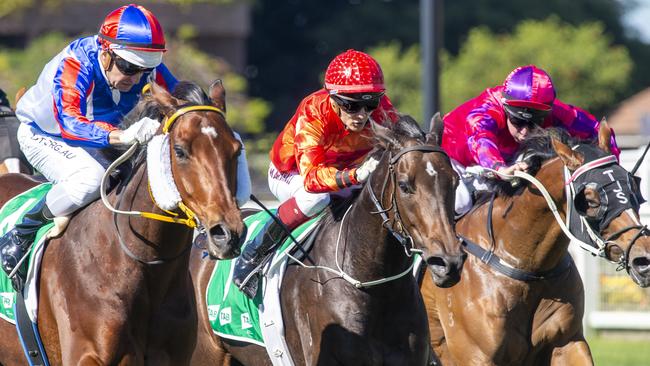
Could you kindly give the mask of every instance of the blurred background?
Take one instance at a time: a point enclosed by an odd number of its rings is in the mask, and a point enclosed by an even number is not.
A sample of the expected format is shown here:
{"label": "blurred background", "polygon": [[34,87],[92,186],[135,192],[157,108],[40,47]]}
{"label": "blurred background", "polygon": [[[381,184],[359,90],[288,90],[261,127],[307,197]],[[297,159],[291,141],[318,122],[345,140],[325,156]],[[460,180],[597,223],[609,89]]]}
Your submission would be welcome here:
{"label": "blurred background", "polygon": [[[385,74],[388,94],[400,112],[410,114],[423,123],[431,117],[423,115],[423,82],[420,24],[423,0],[337,0],[319,1],[297,0],[159,0],[138,2],[155,12],[164,29],[169,45],[164,61],[178,78],[196,81],[204,86],[221,77],[228,92],[228,121],[245,137],[256,196],[271,199],[266,183],[269,150],[278,132],[291,117],[301,99],[321,86],[325,68],[335,55],[350,48],[366,51],[379,60]],[[553,78],[560,99],[588,110],[598,118],[607,117],[623,149],[622,164],[629,169],[633,167],[650,137],[650,0],[556,0],[534,1],[502,0],[437,0],[440,19],[439,84],[440,109],[444,113],[487,88],[499,84],[515,66],[534,63],[546,70]],[[11,96],[21,87],[32,85],[46,62],[76,37],[96,33],[105,15],[127,2],[108,0],[0,0],[0,87]],[[597,365],[650,365],[650,291],[639,288],[612,264],[580,252],[574,252],[585,281],[587,309],[585,321]],[[650,163],[643,163],[638,173],[643,179],[642,192],[649,197]],[[650,210],[646,203],[642,210],[643,221],[650,224]]]}

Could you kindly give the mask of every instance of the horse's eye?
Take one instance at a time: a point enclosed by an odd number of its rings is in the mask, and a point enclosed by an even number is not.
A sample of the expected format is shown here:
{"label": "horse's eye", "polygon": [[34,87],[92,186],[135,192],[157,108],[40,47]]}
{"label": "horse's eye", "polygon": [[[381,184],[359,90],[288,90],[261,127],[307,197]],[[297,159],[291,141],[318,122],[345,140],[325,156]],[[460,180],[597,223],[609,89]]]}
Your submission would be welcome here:
{"label": "horse's eye", "polygon": [[399,181],[398,184],[401,191],[406,194],[413,194],[414,192],[414,190],[410,183],[407,181]]}
{"label": "horse's eye", "polygon": [[184,148],[179,145],[174,145],[173,149],[175,154],[178,159],[186,159],[188,156]]}

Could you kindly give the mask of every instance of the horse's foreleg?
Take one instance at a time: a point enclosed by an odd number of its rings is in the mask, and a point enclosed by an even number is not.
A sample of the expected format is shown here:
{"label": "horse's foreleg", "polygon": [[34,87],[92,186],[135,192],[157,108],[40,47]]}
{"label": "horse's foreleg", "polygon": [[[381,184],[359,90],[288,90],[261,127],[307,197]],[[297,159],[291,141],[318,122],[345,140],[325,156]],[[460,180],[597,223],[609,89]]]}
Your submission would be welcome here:
{"label": "horse's foreleg", "polygon": [[454,365],[447,346],[443,328],[440,322],[434,292],[434,286],[435,286],[429,273],[424,274],[421,287],[421,292],[426,309],[429,324],[429,328],[432,353],[429,361],[429,365],[442,365],[446,366],[450,365]]}
{"label": "horse's foreleg", "polygon": [[583,337],[578,337],[580,338],[566,344],[561,347],[554,348],[552,352],[550,365],[563,365],[582,366],[586,365],[590,366],[594,364],[588,344]]}

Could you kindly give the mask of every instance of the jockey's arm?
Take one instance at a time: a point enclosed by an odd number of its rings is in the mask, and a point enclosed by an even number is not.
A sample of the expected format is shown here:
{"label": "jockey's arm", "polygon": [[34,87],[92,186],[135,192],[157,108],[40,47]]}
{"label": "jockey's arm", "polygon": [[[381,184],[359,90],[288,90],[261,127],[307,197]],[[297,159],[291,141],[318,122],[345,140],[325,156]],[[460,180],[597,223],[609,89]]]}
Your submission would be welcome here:
{"label": "jockey's arm", "polygon": [[304,180],[304,187],[307,192],[316,193],[330,192],[337,191],[358,184],[355,174],[355,168],[339,170],[335,167],[323,164],[326,151],[323,146],[323,142],[324,132],[320,123],[305,123],[296,134],[294,142],[295,145],[294,150],[299,171]]}

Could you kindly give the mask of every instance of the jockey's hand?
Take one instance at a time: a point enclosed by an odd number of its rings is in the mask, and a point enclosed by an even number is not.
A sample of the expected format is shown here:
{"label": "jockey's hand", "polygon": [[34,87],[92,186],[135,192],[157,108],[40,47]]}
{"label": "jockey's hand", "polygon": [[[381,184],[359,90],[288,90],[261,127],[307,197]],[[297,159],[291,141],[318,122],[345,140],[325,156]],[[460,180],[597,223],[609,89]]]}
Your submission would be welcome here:
{"label": "jockey's hand", "polygon": [[528,167],[529,169],[528,164],[522,161],[520,162],[514,163],[513,165],[505,167],[499,167],[497,170],[499,173],[508,175],[512,175],[517,171],[527,172]]}
{"label": "jockey's hand", "polygon": [[119,135],[119,141],[121,144],[130,145],[136,142],[143,144],[149,141],[156,133],[160,126],[158,121],[148,117],[144,117],[124,130],[123,129]]}
{"label": "jockey's hand", "polygon": [[370,157],[365,161],[357,168],[355,172],[355,176],[358,182],[362,183],[366,181],[371,173],[375,170],[379,161],[373,158],[374,157]]}

